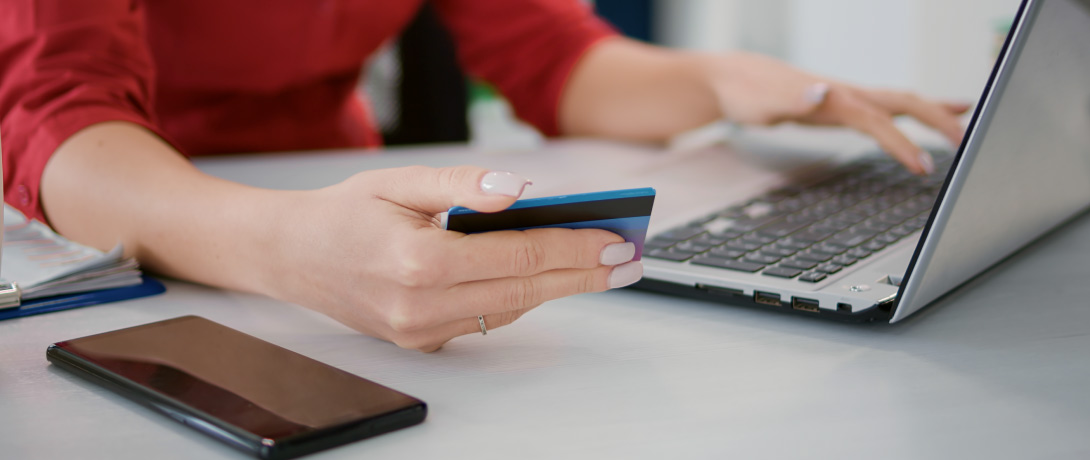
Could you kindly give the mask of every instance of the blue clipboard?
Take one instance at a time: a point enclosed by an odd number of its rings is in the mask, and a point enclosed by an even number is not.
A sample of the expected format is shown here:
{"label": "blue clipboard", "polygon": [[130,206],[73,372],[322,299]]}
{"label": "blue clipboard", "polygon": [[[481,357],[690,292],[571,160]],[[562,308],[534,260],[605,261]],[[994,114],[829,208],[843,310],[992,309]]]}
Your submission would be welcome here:
{"label": "blue clipboard", "polygon": [[141,284],[116,288],[54,296],[24,301],[20,306],[9,309],[0,310],[0,320],[16,318],[95,305],[105,303],[150,296],[165,292],[166,288],[160,281],[143,274]]}

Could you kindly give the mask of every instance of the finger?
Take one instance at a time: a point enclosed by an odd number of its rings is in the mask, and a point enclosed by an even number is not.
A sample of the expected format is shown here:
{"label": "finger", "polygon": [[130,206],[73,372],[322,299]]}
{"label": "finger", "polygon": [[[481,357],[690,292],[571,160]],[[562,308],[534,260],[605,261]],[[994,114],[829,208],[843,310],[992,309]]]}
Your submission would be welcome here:
{"label": "finger", "polygon": [[635,257],[636,247],[618,235],[602,229],[543,228],[520,231],[499,231],[468,235],[429,227],[418,230],[418,237],[396,247],[397,258],[385,271],[392,281],[409,288],[445,288],[466,282],[528,276],[559,269],[588,269],[597,267],[618,265],[630,261]]}
{"label": "finger", "polygon": [[399,332],[411,332],[433,328],[438,325],[463,318],[521,310],[552,300],[577,294],[604,291],[608,289],[626,286],[639,280],[643,272],[642,263],[637,261],[613,267],[606,266],[589,269],[567,269],[550,271],[527,277],[515,277],[463,283],[446,289],[442,308],[424,308],[412,310],[411,315],[403,315],[390,321],[392,327]]}
{"label": "finger", "polygon": [[[516,303],[525,303],[518,308],[507,309],[485,306],[468,302],[459,306],[464,309],[461,317],[415,332],[408,333],[405,338],[416,344],[425,345],[412,347],[424,351],[433,351],[452,338],[463,335],[483,332],[477,316],[483,316],[487,332],[511,324],[526,313],[549,300],[579,293],[606,290],[599,288],[566,290],[562,285],[570,287],[597,282],[601,275],[602,269],[591,270],[597,273],[552,273],[539,275],[537,282],[541,283],[542,300],[532,294],[523,298],[524,288],[514,288],[520,293],[508,298]],[[606,277],[607,289],[626,286],[638,281],[644,269],[639,261],[612,268]],[[484,282],[474,286],[467,287],[466,291],[474,291],[479,288],[496,293],[494,286],[486,286],[494,282]],[[551,282],[558,285],[550,287]],[[470,296],[478,293],[468,292]],[[488,293],[485,298],[491,297]]]}
{"label": "finger", "polygon": [[965,130],[957,116],[947,109],[944,105],[926,100],[912,93],[878,90],[870,90],[861,92],[866,97],[891,113],[908,115],[939,131],[954,145],[960,145],[964,134]]}
{"label": "finger", "polygon": [[636,282],[643,276],[643,264],[637,260],[613,267],[599,267],[591,269],[572,269],[554,270],[527,277],[487,280],[460,284],[448,290],[449,295],[458,299],[449,305],[449,318],[453,318],[523,309],[535,305],[552,300],[578,294],[596,292],[623,287]]}
{"label": "finger", "polygon": [[974,104],[966,103],[947,102],[943,102],[939,103],[944,107],[943,108],[952,113],[958,115],[962,115],[964,114],[974,107]]}
{"label": "finger", "polygon": [[411,209],[429,214],[435,214],[445,211],[454,206],[462,206],[482,212],[493,212],[508,208],[531,182],[524,177],[509,172],[493,171],[471,166],[436,168],[415,166],[382,171],[384,175],[376,176],[375,195],[380,198]]}
{"label": "finger", "polygon": [[933,161],[930,155],[911,142],[893,123],[893,118],[889,113],[851,91],[832,91],[827,101],[830,111],[846,125],[873,137],[884,150],[915,174],[929,174],[934,171]]}
{"label": "finger", "polygon": [[[432,352],[436,351],[453,338],[465,335],[482,333],[482,328],[476,315],[471,318],[463,318],[453,321],[425,330],[399,335],[393,342],[403,348],[413,349],[424,352]],[[511,324],[539,305],[534,305],[526,309],[483,315],[483,319],[485,324],[484,331],[489,332]]]}
{"label": "finger", "polygon": [[600,229],[543,228],[520,231],[501,231],[459,236],[444,247],[443,254],[432,257],[432,264],[441,270],[453,284],[462,282],[514,277],[526,277],[553,270],[574,268],[587,269],[605,265],[616,265],[630,261],[635,255],[635,245],[624,241],[619,235]]}

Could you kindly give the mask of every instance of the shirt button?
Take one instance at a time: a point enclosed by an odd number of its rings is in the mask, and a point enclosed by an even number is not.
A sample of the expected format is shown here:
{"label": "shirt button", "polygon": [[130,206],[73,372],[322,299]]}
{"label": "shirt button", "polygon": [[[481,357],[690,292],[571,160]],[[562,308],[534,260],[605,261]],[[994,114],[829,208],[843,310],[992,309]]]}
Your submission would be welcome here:
{"label": "shirt button", "polygon": [[25,206],[30,206],[30,194],[28,188],[24,185],[21,184],[17,186],[17,195],[20,205]]}

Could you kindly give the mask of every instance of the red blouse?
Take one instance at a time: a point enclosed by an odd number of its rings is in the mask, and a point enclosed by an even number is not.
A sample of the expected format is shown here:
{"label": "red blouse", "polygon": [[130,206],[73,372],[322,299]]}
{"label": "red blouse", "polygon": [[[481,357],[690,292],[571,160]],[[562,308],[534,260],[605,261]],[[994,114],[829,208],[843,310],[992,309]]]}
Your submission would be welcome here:
{"label": "red blouse", "polygon": [[[355,92],[362,64],[374,51],[408,24],[424,0],[0,0],[0,130],[2,137],[5,201],[31,217],[44,221],[39,199],[39,180],[48,158],[65,139],[91,124],[113,120],[129,121],[149,128],[189,156],[215,153],[376,146],[382,143],[368,109]],[[592,43],[613,31],[578,0],[432,0],[454,36],[461,64],[468,73],[492,83],[511,100],[519,116],[549,135],[557,134],[557,106],[562,89],[574,64]]]}

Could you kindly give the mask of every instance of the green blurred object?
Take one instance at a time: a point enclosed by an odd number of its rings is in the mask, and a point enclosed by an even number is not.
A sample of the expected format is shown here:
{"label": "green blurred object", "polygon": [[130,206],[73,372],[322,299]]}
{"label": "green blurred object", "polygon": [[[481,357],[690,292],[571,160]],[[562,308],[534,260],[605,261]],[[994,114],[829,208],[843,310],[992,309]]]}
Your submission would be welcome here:
{"label": "green blurred object", "polygon": [[995,36],[994,55],[997,56],[1002,52],[1002,49],[1013,25],[1013,18],[1007,17],[1009,18],[1004,18],[996,19],[993,24]]}
{"label": "green blurred object", "polygon": [[500,97],[496,89],[490,84],[481,80],[470,80],[468,84],[469,102],[471,104],[481,101],[489,101],[494,100]]}

